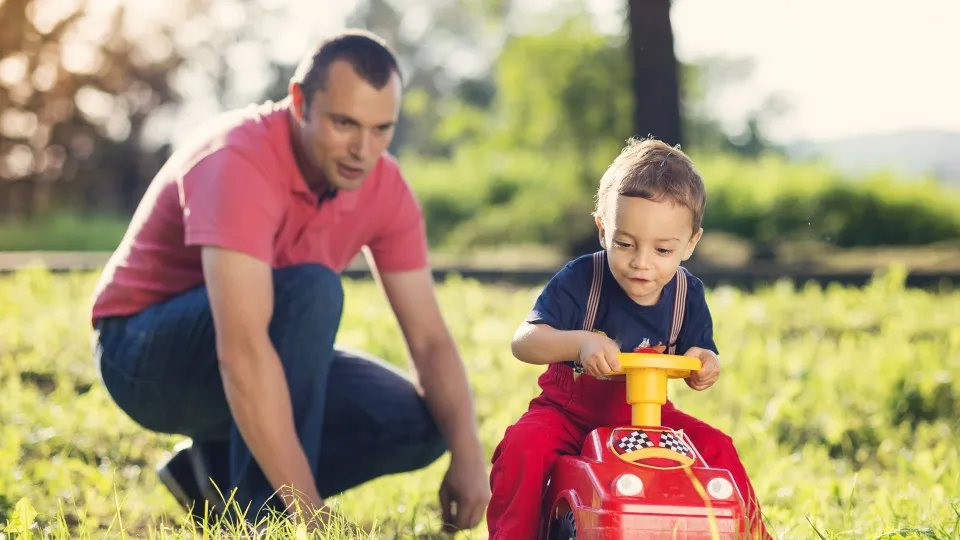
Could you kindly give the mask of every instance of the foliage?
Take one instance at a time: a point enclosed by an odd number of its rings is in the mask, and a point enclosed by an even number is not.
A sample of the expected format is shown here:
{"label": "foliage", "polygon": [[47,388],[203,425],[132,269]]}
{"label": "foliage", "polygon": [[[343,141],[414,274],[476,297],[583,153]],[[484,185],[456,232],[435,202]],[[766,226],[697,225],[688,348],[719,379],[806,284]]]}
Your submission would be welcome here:
{"label": "foliage", "polygon": [[[709,197],[703,225],[708,232],[727,232],[765,247],[784,242],[814,240],[841,246],[918,245],[960,238],[960,192],[930,181],[896,178],[886,174],[875,174],[858,180],[842,176],[825,164],[791,162],[772,153],[757,159],[715,154],[692,155],[704,177]],[[569,153],[544,159],[539,151],[500,150],[489,147],[465,147],[448,162],[435,161],[406,156],[402,163],[426,210],[431,241],[434,245],[460,249],[509,242],[547,243],[576,254],[581,252],[584,239],[592,243],[596,228],[590,215],[595,200],[592,195],[603,169],[595,175],[589,192],[576,177],[576,157]],[[615,149],[594,155],[612,161]]]}
{"label": "foliage", "polygon": [[92,216],[84,216],[68,213],[51,213],[21,222],[16,222],[0,227],[0,252],[5,251],[112,251],[118,245],[124,234],[130,218],[126,216],[113,216],[101,214]]}
{"label": "foliage", "polygon": [[[792,162],[772,154],[757,159],[715,154],[693,155],[705,179],[709,196],[704,224],[708,233],[725,232],[753,242],[761,254],[783,243],[813,241],[844,247],[895,245],[910,246],[960,239],[960,193],[932,181],[899,179],[888,174],[875,174],[858,180],[842,176],[825,164]],[[546,159],[534,149],[499,149],[492,145],[465,145],[449,160],[429,159],[413,155],[402,156],[402,165],[424,208],[431,247],[448,252],[467,252],[474,248],[526,243],[552,246],[564,251],[578,253],[595,245],[595,227],[590,213],[595,202],[577,178],[577,156],[569,152]],[[91,217],[63,214],[46,216],[21,224],[0,226],[0,250],[112,250],[123,235],[128,218]],[[597,153],[595,184],[602,172],[599,158],[611,159],[616,152],[611,148],[605,153]]]}
{"label": "foliage", "polygon": [[[178,24],[165,17],[153,17],[147,26],[125,7],[94,8],[84,1],[61,4],[57,10],[39,0],[13,0],[0,3],[0,118],[0,210],[9,215],[42,213],[64,201],[87,208],[127,207],[138,198],[139,168],[156,167],[160,154],[139,147],[150,116],[179,99],[168,77],[184,60],[176,45]],[[183,3],[180,23],[207,7],[205,0],[192,0]]]}
{"label": "foliage", "polygon": [[[960,292],[904,290],[902,273],[893,272],[863,289],[790,285],[786,282],[750,294],[726,287],[709,292],[724,371],[715,387],[698,394],[674,380],[669,391],[679,407],[731,434],[760,497],[772,529],[783,538],[910,538],[927,530],[929,538],[960,539],[960,455],[957,442],[960,409]],[[58,538],[111,534],[176,535],[184,533],[184,515],[158,482],[153,470],[179,438],[146,433],[117,410],[100,384],[88,350],[87,300],[94,274],[53,275],[34,268],[0,279],[0,388],[0,528],[21,526],[24,519],[35,520],[32,531]],[[440,284],[439,293],[446,317],[466,360],[475,394],[481,434],[488,457],[505,429],[523,410],[535,391],[540,368],[519,363],[510,356],[509,339],[537,292],[489,286],[456,279]],[[448,457],[424,470],[379,480],[338,497],[337,504],[346,515],[390,537],[433,534],[438,528],[436,490]],[[375,353],[398,365],[404,365],[400,333],[385,300],[371,281],[348,281],[346,311],[338,341]],[[479,529],[466,537],[484,537]]]}
{"label": "foliage", "polygon": [[[454,148],[449,158],[430,157],[410,151],[400,153],[404,168],[426,208],[430,239],[438,246],[459,249],[510,242],[550,244],[573,254],[595,245],[595,229],[590,215],[599,178],[632,133],[629,61],[620,38],[602,35],[582,19],[572,18],[549,32],[512,37],[504,46],[495,68],[496,91],[489,106],[459,105],[448,109],[434,136]],[[736,142],[710,117],[708,93],[732,84],[750,71],[749,63],[713,58],[684,66],[684,129],[694,143],[684,148],[693,156],[708,185],[708,204],[705,224],[709,231],[732,233],[766,248],[782,241],[816,240],[843,246],[910,245],[960,238],[960,217],[952,210],[960,204],[960,195],[931,182],[880,175],[859,179],[842,176],[826,164],[791,162],[766,144],[760,125],[783,108],[775,95],[751,113],[744,142]]]}

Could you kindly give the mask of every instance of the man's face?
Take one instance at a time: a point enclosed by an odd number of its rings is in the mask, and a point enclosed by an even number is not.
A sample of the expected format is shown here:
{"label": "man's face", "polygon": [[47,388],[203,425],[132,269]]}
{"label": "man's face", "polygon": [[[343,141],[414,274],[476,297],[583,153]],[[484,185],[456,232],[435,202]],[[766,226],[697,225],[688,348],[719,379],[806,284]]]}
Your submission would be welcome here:
{"label": "man's face", "polygon": [[[299,144],[310,164],[307,181],[312,183],[323,179],[332,189],[357,190],[392,140],[401,102],[401,83],[395,72],[387,85],[378,90],[360,77],[349,63],[337,60],[328,67],[326,88],[317,91],[312,97],[308,114],[300,117]],[[295,95],[294,104],[302,107],[302,98]],[[292,93],[300,94],[299,88],[291,88]]]}
{"label": "man's face", "polygon": [[607,213],[607,221],[596,219],[608,257],[608,263],[616,280],[631,299],[642,305],[653,305],[659,300],[661,290],[673,277],[679,265],[691,255],[702,233],[702,229],[696,232],[692,231],[692,214],[688,208],[666,201],[657,202],[637,197],[618,196],[613,206]]}

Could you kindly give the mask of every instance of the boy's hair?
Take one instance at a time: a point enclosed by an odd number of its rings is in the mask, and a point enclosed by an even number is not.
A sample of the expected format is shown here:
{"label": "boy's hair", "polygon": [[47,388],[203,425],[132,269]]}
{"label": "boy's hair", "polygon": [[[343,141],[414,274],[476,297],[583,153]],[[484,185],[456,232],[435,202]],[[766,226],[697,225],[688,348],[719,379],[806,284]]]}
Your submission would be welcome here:
{"label": "boy's hair", "polygon": [[381,89],[388,83],[391,76],[396,72],[403,85],[403,79],[396,54],[383,38],[371,32],[360,29],[347,29],[323,39],[316,47],[302,58],[291,78],[291,82],[298,83],[302,87],[305,110],[309,111],[311,102],[316,92],[326,88],[328,69],[330,64],[337,60],[346,60],[361,78],[377,89]]}
{"label": "boy's hair", "polygon": [[678,148],[674,148],[659,140],[631,138],[603,175],[597,194],[594,216],[604,218],[611,207],[611,199],[619,195],[642,198],[655,201],[668,200],[688,208],[693,216],[693,232],[701,229],[706,200],[704,181],[689,157]]}

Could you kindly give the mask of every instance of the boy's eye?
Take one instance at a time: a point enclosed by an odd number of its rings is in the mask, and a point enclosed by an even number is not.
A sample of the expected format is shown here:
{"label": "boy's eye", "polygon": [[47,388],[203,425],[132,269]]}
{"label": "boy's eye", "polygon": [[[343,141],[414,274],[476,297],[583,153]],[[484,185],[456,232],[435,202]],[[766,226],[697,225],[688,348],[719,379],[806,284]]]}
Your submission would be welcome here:
{"label": "boy's eye", "polygon": [[618,247],[624,248],[628,248],[632,246],[631,245],[627,243],[622,241],[614,240],[614,244]]}
{"label": "boy's eye", "polygon": [[656,251],[662,255],[667,255],[671,254],[675,250],[664,248],[658,248]]}

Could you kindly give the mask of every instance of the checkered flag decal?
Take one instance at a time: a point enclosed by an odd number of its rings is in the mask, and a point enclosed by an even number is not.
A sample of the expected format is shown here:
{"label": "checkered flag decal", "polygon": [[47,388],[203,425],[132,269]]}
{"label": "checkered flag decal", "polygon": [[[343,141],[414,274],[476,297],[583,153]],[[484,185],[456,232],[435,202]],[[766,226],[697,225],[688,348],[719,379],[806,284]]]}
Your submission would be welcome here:
{"label": "checkered flag decal", "polygon": [[667,448],[668,449],[687,456],[692,456],[692,453],[685,443],[671,432],[662,432],[660,438],[659,447]]}
{"label": "checkered flag decal", "polygon": [[655,446],[645,432],[637,430],[617,440],[617,446],[625,452],[631,452],[640,449]]}

